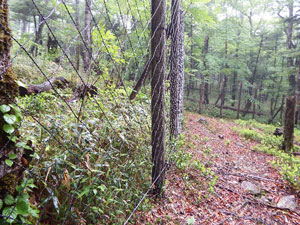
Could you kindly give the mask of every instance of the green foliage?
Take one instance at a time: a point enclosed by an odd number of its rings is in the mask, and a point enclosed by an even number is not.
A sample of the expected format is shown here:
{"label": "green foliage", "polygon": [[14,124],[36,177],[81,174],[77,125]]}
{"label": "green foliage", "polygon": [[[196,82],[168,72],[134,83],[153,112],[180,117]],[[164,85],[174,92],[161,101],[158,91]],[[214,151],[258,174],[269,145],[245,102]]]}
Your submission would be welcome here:
{"label": "green foliage", "polygon": [[258,131],[249,129],[241,128],[243,129],[233,129],[239,133],[246,139],[257,141],[261,141],[263,138],[262,136]]}
{"label": "green foliage", "polygon": [[[273,135],[273,131],[277,128],[275,126],[263,124],[253,121],[245,121],[237,120],[236,123],[244,127],[252,127],[261,131],[256,131],[243,128],[235,128],[235,131],[240,133],[243,136],[261,143],[257,145],[253,149],[258,151],[273,155],[276,157],[274,161],[273,159],[272,165],[279,169],[280,172],[284,179],[288,181],[295,190],[300,191],[300,159],[297,157],[287,153],[281,150],[283,141],[283,137],[277,137]],[[295,135],[299,134],[299,130],[296,129]]]}
{"label": "green foliage", "polygon": [[34,224],[39,216],[39,210],[29,202],[30,194],[36,186],[35,187],[33,179],[28,179],[25,177],[20,185],[19,184],[16,188],[17,193],[16,197],[6,193],[4,200],[4,205],[2,199],[0,202],[0,210],[4,218],[0,218],[0,223],[4,225],[13,224]]}
{"label": "green foliage", "polygon": [[[14,135],[13,134],[19,125],[19,124],[21,120],[22,119],[21,114],[16,105],[10,104],[8,105],[1,105],[0,108],[1,114],[3,118],[4,123],[2,128],[3,130],[7,135],[7,136],[11,141],[16,143],[18,138]],[[17,156],[16,155],[11,153],[11,154],[8,155],[8,159],[5,159],[5,164],[10,167],[12,167],[13,163],[13,160],[17,158]]]}
{"label": "green foliage", "polygon": [[104,25],[99,25],[100,28],[98,29],[94,29],[93,33],[92,33],[94,44],[95,42],[101,52],[105,52],[110,59],[112,60],[116,63],[121,64],[119,63],[124,63],[125,61],[122,57],[121,59],[119,52],[120,48],[117,44],[116,37],[111,31],[106,29]]}
{"label": "green foliage", "polygon": [[185,143],[186,141],[182,134],[178,140],[178,149],[170,155],[170,160],[175,166],[178,170],[182,172],[184,177],[186,181],[191,182],[187,184],[192,186],[194,181],[189,179],[190,175],[189,176],[190,171],[196,171],[200,176],[205,177],[207,181],[205,185],[206,185],[206,189],[208,193],[212,193],[214,191],[214,187],[216,183],[218,178],[210,168],[209,168],[198,159],[193,158],[191,153],[186,153],[184,148],[184,144],[188,146],[189,144]]}
{"label": "green foliage", "polygon": [[[135,102],[128,104],[128,99],[123,89],[108,86],[99,90],[96,98],[84,100],[84,109],[76,118],[68,106],[57,96],[51,93],[44,93],[37,96],[30,96],[18,99],[19,103],[28,108],[47,130],[42,129],[30,115],[26,115],[26,120],[20,130],[23,136],[32,140],[36,148],[31,168],[36,176],[35,182],[39,190],[44,190],[39,203],[39,207],[47,209],[52,221],[59,223],[64,220],[75,223],[83,219],[89,224],[102,223],[109,223],[122,224],[133,208],[137,200],[141,197],[150,184],[151,168],[150,126],[149,99],[141,93]],[[69,103],[75,112],[80,112],[82,101]],[[72,98],[72,90],[59,91],[64,98]],[[142,209],[146,209],[148,205],[144,205]],[[25,144],[25,139],[20,141]],[[39,181],[38,177],[44,178]]]}

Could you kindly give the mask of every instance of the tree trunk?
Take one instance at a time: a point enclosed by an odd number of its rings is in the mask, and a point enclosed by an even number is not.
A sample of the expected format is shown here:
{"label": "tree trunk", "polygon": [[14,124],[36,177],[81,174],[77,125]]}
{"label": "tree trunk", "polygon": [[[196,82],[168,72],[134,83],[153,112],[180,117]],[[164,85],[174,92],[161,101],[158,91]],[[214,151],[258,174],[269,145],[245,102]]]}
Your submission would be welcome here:
{"label": "tree trunk", "polygon": [[239,119],[240,110],[241,102],[242,91],[243,85],[241,81],[240,86],[239,93],[238,106],[237,117],[235,118]]}
{"label": "tree trunk", "polygon": [[284,126],[284,135],[283,150],[285,150],[285,152],[291,152],[293,147],[294,133],[295,116],[296,102],[296,96],[288,96],[286,100],[286,108]]}
{"label": "tree trunk", "polygon": [[205,104],[207,104],[208,106],[209,102],[209,86],[208,82],[205,82],[205,90],[204,94],[205,100]]}
{"label": "tree trunk", "polygon": [[[236,83],[238,74],[237,69],[238,71],[238,67],[236,67],[233,73],[232,91],[232,102],[231,106],[234,107],[236,98],[237,85]],[[239,48],[240,36],[241,32],[239,29],[237,33],[238,38],[238,42],[236,50],[235,59],[238,60],[239,56]],[[241,24],[243,20],[243,17],[241,17]]]}
{"label": "tree trunk", "polygon": [[270,111],[269,116],[269,120],[270,122],[273,117],[273,112],[274,114],[273,109],[274,97],[271,97],[270,104]]}
{"label": "tree trunk", "polygon": [[142,73],[138,81],[133,89],[129,98],[131,99],[129,100],[133,100],[136,96],[142,87],[142,86],[144,83],[149,74],[150,67],[151,61],[151,59],[148,59],[145,65]]}
{"label": "tree trunk", "polygon": [[[80,31],[80,7],[79,3],[80,4],[79,0],[76,0],[76,15],[75,13],[76,24],[77,30]],[[75,66],[76,70],[79,70],[80,66],[80,53],[81,49],[79,48],[81,48],[80,44],[77,44],[76,47],[75,52],[76,50],[75,57],[76,62],[75,60]]]}
{"label": "tree trunk", "polygon": [[40,14],[39,19],[39,20],[40,21],[36,22],[36,18],[34,15],[35,29],[35,38],[34,40],[35,44],[31,46],[30,51],[31,54],[35,56],[39,55],[38,54],[38,46],[36,45],[41,45],[43,44],[42,39],[43,30],[45,25],[45,22],[42,21],[42,17]]}
{"label": "tree trunk", "polygon": [[256,110],[256,106],[257,94],[257,88],[256,87],[254,92],[255,92],[254,96],[253,109],[252,115],[252,119],[255,119]]}
{"label": "tree trunk", "polygon": [[237,86],[236,82],[237,78],[237,71],[234,71],[233,74],[232,89],[231,88],[232,101],[231,106],[234,107],[235,105],[236,96]]}
{"label": "tree trunk", "polygon": [[[23,170],[21,164],[21,160],[22,154],[17,149],[14,142],[10,141],[9,136],[16,136],[17,134],[16,128],[18,121],[10,125],[4,119],[4,115],[16,115],[16,111],[12,107],[8,107],[9,104],[13,104],[14,99],[18,92],[18,86],[15,81],[15,76],[11,65],[9,65],[10,61],[10,49],[12,45],[11,41],[10,30],[8,22],[8,10],[7,0],[0,0],[0,68],[0,74],[2,74],[0,78],[0,106],[7,105],[8,110],[0,112],[0,146],[1,150],[0,155],[0,198],[2,201],[5,194],[14,194],[16,185],[21,178]],[[16,154],[17,158],[11,161],[13,162],[12,166],[8,166],[6,162],[9,154]],[[7,130],[5,133],[5,127],[12,127],[12,132]]]}
{"label": "tree trunk", "polygon": [[282,106],[280,112],[280,122],[284,121],[283,120],[284,104],[285,96],[284,94],[282,97],[282,105],[281,103]]}
{"label": "tree trunk", "polygon": [[179,63],[178,70],[179,74],[178,83],[178,95],[179,95],[178,99],[179,103],[178,122],[178,133],[181,134],[182,132],[183,110],[184,112],[184,81],[185,81],[184,64],[185,52],[184,33],[185,31],[184,14],[183,10],[180,10],[180,19],[179,38]]}
{"label": "tree trunk", "polygon": [[165,63],[166,55],[165,57],[166,34],[165,30],[161,28],[165,28],[166,4],[166,0],[152,0],[151,15],[152,15],[151,28],[151,56],[153,60],[151,64],[152,73],[151,82],[151,92],[152,96],[151,103],[152,127],[152,161],[153,165],[152,172],[152,182],[154,183],[153,192],[154,195],[159,195],[162,193],[162,189],[164,182],[165,158]]}
{"label": "tree trunk", "polygon": [[268,122],[269,124],[273,122],[274,118],[275,119],[279,112],[280,112],[280,120],[282,117],[282,112],[284,108],[284,95],[282,98],[281,106],[279,108],[270,119]]}
{"label": "tree trunk", "polygon": [[91,1],[93,0],[86,0],[85,9],[85,14],[84,25],[85,29],[84,34],[84,39],[85,43],[88,48],[82,47],[83,51],[83,61],[84,71],[87,72],[89,68],[91,61],[92,54],[91,43],[91,30],[92,16],[90,11],[91,7]]}
{"label": "tree trunk", "polygon": [[[300,58],[298,61],[298,74],[296,86],[296,95],[297,99],[300,99]],[[296,109],[297,107],[296,113],[297,111],[296,115],[295,124],[299,124],[298,123],[300,120],[300,113],[299,109],[300,110],[299,104],[300,103],[296,102]]]}
{"label": "tree trunk", "polygon": [[221,99],[220,115],[221,119],[223,116],[223,109],[225,102],[226,89],[227,81],[227,77],[225,74],[222,86]]}
{"label": "tree trunk", "polygon": [[21,34],[25,34],[27,31],[27,21],[23,19],[22,21],[21,19],[22,23],[22,27]]}
{"label": "tree trunk", "polygon": [[[293,47],[292,37],[293,35],[294,11],[294,5],[293,1],[289,1],[288,6],[289,16],[287,20],[285,21],[288,21],[288,25],[286,29],[285,27],[285,31],[287,38],[287,47],[290,51]],[[296,79],[294,74],[289,74],[289,80],[290,88],[290,92],[293,93],[296,85]],[[292,67],[294,64],[294,60],[292,57],[288,57],[287,60],[287,65],[288,67]]]}
{"label": "tree trunk", "polygon": [[[208,68],[207,63],[206,56],[208,52],[209,44],[209,37],[207,34],[204,40],[204,45],[202,51],[202,55],[203,61],[204,69],[206,72]],[[203,78],[202,82],[204,86],[202,88],[204,89],[203,92],[203,98],[202,96],[203,102],[201,103],[209,104],[208,91],[208,82],[204,79],[204,75],[203,74]],[[201,89],[201,85],[200,88]]]}
{"label": "tree trunk", "polygon": [[200,78],[201,78],[200,91],[199,107],[199,114],[202,114],[203,112],[203,108],[204,96],[205,86],[204,79],[204,75],[202,74],[201,73]]}
{"label": "tree trunk", "polygon": [[192,86],[192,82],[193,64],[194,64],[193,57],[193,45],[194,47],[193,42],[193,20],[191,15],[191,22],[190,31],[190,35],[189,33],[191,43],[190,50],[190,70],[188,86],[187,95],[189,98],[191,90],[193,85]]}
{"label": "tree trunk", "polygon": [[178,102],[179,94],[178,90],[179,86],[178,82],[179,76],[179,54],[180,48],[179,44],[180,40],[179,41],[180,18],[180,0],[172,0],[171,13],[171,45],[170,68],[170,139],[177,139],[178,135],[178,126],[179,100]]}
{"label": "tree trunk", "polygon": [[[261,39],[258,52],[257,55],[255,63],[255,66],[253,71],[252,76],[250,79],[250,83],[253,85],[255,81],[256,77],[257,69],[259,61],[261,51],[263,44],[263,36],[262,34]],[[249,110],[252,104],[252,102],[248,99],[245,107],[245,111]],[[251,87],[249,87],[249,96],[253,96],[252,95],[253,88]],[[242,115],[245,116],[245,114]]]}

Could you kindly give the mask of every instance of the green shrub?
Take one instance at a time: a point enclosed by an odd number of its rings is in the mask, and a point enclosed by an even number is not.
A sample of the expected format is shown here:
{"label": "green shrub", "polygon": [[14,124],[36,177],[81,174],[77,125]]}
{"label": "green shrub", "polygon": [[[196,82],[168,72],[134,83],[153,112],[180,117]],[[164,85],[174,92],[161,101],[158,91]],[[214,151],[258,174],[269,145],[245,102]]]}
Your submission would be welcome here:
{"label": "green shrub", "polygon": [[263,137],[258,131],[247,129],[242,129],[239,131],[241,135],[242,136],[247,139],[256,141],[260,141],[264,138]]}
{"label": "green shrub", "polygon": [[[69,106],[57,96],[50,92],[18,99],[18,103],[24,108],[28,108],[30,113],[26,114],[20,130],[21,135],[32,140],[35,146],[34,158],[30,165],[31,175],[38,190],[41,194],[38,204],[40,208],[44,208],[48,212],[42,216],[46,220],[51,217],[51,222],[60,224],[63,220],[71,224],[76,224],[84,220],[88,224],[107,223],[122,224],[151,183],[151,140],[149,99],[142,95],[130,104],[124,90],[110,87],[100,90],[96,98],[87,98],[82,105],[82,101],[70,102]],[[64,90],[59,92],[65,98],[72,98],[72,90]],[[145,206],[141,209],[146,210]]]}

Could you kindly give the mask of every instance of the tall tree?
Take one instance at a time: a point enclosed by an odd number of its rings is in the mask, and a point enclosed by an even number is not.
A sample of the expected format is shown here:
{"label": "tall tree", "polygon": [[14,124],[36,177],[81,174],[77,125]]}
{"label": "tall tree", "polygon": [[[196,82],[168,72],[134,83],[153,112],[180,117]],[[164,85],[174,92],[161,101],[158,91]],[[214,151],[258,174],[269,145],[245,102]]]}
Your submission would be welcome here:
{"label": "tall tree", "polygon": [[[17,133],[14,130],[14,124],[21,118],[18,118],[17,113],[12,104],[16,95],[18,94],[18,86],[15,81],[15,76],[11,65],[10,64],[10,50],[12,45],[10,33],[11,33],[8,20],[9,16],[7,0],[0,0],[0,74],[0,129],[0,149],[1,147],[0,156],[0,197],[2,200],[5,194],[14,194],[17,183],[21,177],[22,167],[20,167],[21,158],[20,151],[18,152],[14,142],[10,140],[10,136],[13,136]],[[14,161],[9,159],[9,155],[15,155]]]}
{"label": "tall tree", "polygon": [[[287,48],[288,50],[292,50],[295,47],[293,43],[294,22],[294,0],[288,0],[280,9],[278,13],[278,16],[283,20],[284,30],[284,31],[286,35],[286,42]],[[295,92],[296,80],[295,74],[291,73],[289,75],[290,92]],[[294,58],[290,56],[288,56],[287,59],[287,66],[290,68],[294,66]],[[289,17],[285,18],[281,15],[281,11],[287,6],[288,10],[288,16]]]}
{"label": "tall tree", "polygon": [[152,131],[152,161],[153,165],[152,174],[152,180],[154,184],[153,194],[158,195],[162,193],[162,188],[164,183],[165,155],[165,57],[165,53],[166,35],[165,30],[160,28],[165,27],[166,5],[166,0],[152,0],[151,15],[152,15],[151,26],[151,57],[152,55],[151,70],[152,74],[151,79],[151,93],[152,97],[151,102]]}
{"label": "tall tree", "polygon": [[184,34],[184,30],[180,27],[184,24],[181,21],[181,0],[172,0],[171,21],[171,37],[172,43],[171,41],[170,72],[170,116],[170,138],[177,138],[181,131],[181,122],[180,115],[182,112],[182,110],[180,107],[184,106],[180,102],[181,97],[183,94],[181,88],[184,76],[184,60],[184,50],[182,50]]}
{"label": "tall tree", "polygon": [[[199,113],[201,114],[203,110],[203,104],[204,102],[208,103],[208,90],[204,90],[209,88],[207,87],[206,89],[207,83],[205,80],[204,74],[202,71],[200,77],[201,78],[200,91],[199,109]],[[208,52],[209,42],[209,37],[207,34],[204,39],[204,44],[202,50],[202,58],[204,71],[206,71],[208,69],[207,66],[207,61],[206,56]]]}
{"label": "tall tree", "polygon": [[89,68],[91,61],[92,54],[91,41],[92,40],[91,37],[92,22],[91,7],[92,0],[86,0],[85,6],[85,10],[84,27],[85,27],[84,34],[85,45],[89,48],[87,50],[84,45],[82,48],[83,50],[83,64],[85,72],[87,72]]}
{"label": "tall tree", "polygon": [[[75,0],[76,8],[76,12],[75,16],[76,22],[77,30],[80,30],[80,0]],[[80,44],[77,44],[76,48],[75,52],[76,50],[76,69],[79,70],[80,64],[80,48],[81,48]]]}

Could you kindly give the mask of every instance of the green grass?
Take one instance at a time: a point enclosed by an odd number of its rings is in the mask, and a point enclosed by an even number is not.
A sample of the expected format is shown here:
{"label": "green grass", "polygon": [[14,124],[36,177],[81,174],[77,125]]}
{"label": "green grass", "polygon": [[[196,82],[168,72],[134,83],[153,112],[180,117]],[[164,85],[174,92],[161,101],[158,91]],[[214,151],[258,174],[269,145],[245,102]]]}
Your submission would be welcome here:
{"label": "green grass", "polygon": [[[234,128],[234,130],[247,139],[255,140],[260,143],[254,147],[254,150],[262,152],[273,155],[276,157],[271,164],[279,170],[284,179],[288,181],[293,188],[297,191],[300,191],[300,159],[292,154],[289,154],[281,150],[283,139],[283,137],[277,137],[273,135],[273,131],[277,128],[275,126],[271,125],[262,124],[258,122],[254,121],[248,121],[236,120],[237,127]],[[295,129],[295,139],[299,140],[299,136],[300,132],[298,129]],[[299,151],[299,147],[295,145],[294,151]]]}

